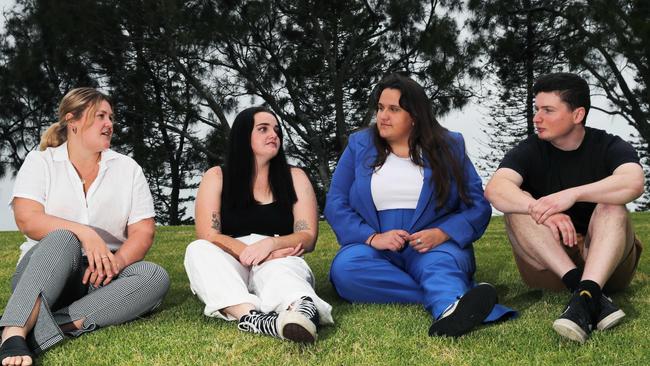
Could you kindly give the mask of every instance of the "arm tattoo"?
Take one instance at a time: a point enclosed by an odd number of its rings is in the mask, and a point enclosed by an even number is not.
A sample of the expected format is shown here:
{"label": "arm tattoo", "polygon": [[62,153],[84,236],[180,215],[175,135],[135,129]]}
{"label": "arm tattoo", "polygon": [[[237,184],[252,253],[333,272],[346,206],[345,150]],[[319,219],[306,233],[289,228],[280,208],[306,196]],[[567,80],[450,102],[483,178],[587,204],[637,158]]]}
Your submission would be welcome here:
{"label": "arm tattoo", "polygon": [[218,213],[215,211],[213,211],[212,214],[212,226],[210,226],[218,232],[220,232],[221,228],[221,224],[220,222]]}
{"label": "arm tattoo", "polygon": [[309,230],[309,226],[305,220],[299,220],[295,222],[294,227],[294,232]]}

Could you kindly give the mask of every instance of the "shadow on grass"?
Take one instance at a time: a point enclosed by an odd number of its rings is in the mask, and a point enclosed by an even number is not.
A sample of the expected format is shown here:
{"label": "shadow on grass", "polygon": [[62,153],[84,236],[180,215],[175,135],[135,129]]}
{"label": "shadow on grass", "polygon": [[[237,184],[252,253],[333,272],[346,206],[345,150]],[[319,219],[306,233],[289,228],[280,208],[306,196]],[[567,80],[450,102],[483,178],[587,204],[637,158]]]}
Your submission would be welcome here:
{"label": "shadow on grass", "polygon": [[[509,302],[521,313],[525,311],[536,304],[540,302],[543,297],[543,291],[538,289],[534,289],[517,295],[509,299]],[[498,289],[499,289],[503,286],[499,286]]]}

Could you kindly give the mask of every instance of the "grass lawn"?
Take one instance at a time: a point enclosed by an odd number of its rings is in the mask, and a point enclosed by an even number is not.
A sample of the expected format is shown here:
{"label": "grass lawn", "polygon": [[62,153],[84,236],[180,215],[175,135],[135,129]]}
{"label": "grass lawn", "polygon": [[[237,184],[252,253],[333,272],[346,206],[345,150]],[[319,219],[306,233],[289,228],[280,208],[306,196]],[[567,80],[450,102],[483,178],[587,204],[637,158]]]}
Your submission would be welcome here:
{"label": "grass lawn", "polygon": [[[159,227],[154,247],[146,259],[160,264],[168,270],[172,282],[170,290],[160,309],[149,317],[120,326],[107,328],[59,344],[37,360],[40,364],[51,365],[294,365],[383,365],[452,364],[456,365],[511,364],[554,364],[650,365],[650,338],[646,333],[650,328],[650,263],[642,259],[635,279],[627,290],[612,297],[628,316],[621,325],[606,332],[595,332],[584,346],[560,338],[551,328],[552,321],[561,313],[568,298],[567,293],[557,294],[528,289],[520,282],[503,226],[502,218],[494,217],[484,237],[475,244],[478,269],[476,279],[496,284],[501,302],[520,311],[520,317],[516,320],[483,327],[459,339],[431,338],[426,335],[432,319],[419,305],[351,305],[339,299],[328,280],[329,265],[338,248],[334,235],[326,223],[322,223],[316,252],[305,256],[317,278],[317,292],[333,306],[335,325],[321,329],[318,340],[314,346],[303,346],[267,337],[239,332],[234,324],[202,316],[202,303],[190,291],[182,263],[185,246],[194,239],[193,227]],[[5,305],[10,293],[10,281],[23,237],[17,232],[0,233],[0,302]],[[645,244],[650,243],[650,212],[632,215],[638,235]]]}

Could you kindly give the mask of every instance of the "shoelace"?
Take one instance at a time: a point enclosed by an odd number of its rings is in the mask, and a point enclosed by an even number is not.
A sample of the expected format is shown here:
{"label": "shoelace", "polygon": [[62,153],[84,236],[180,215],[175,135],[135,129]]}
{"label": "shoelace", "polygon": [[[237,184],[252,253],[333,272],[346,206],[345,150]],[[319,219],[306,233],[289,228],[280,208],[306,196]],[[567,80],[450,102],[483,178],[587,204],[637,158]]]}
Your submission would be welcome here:
{"label": "shoelace", "polygon": [[253,311],[248,315],[243,316],[238,324],[238,330],[256,333],[267,334],[276,337],[280,337],[277,330],[276,321],[278,316],[276,312],[264,313]]}
{"label": "shoelace", "polygon": [[317,318],[317,310],[315,305],[310,297],[303,296],[299,301],[295,310],[296,311],[301,313],[307,318],[313,321],[318,325]]}

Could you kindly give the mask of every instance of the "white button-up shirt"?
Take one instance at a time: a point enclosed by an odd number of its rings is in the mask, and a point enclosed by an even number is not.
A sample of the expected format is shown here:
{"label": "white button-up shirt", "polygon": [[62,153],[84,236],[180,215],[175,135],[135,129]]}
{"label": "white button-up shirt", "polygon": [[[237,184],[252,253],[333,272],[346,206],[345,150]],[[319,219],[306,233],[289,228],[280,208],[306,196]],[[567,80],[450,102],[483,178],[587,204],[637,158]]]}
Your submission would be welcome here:
{"label": "white button-up shirt", "polygon": [[[42,204],[46,214],[83,224],[93,228],[113,251],[117,250],[127,238],[127,225],[155,216],[153,201],[147,182],[140,166],[131,158],[108,149],[102,152],[98,174],[85,196],[83,189],[83,183],[68,157],[67,142],[60,146],[42,151],[33,151],[28,154],[16,177],[10,205],[15,197],[30,199]],[[21,257],[38,242],[26,236],[27,241],[21,245]]]}

